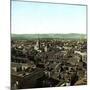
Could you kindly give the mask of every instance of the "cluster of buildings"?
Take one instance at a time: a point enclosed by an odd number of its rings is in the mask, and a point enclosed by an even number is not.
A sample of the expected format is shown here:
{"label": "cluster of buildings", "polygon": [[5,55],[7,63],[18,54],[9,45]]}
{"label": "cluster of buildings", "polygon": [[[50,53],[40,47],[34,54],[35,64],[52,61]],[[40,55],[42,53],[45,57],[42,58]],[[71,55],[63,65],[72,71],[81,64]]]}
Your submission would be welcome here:
{"label": "cluster of buildings", "polygon": [[87,41],[85,40],[55,40],[51,39],[53,40],[16,40],[12,40],[11,45],[11,86],[12,90],[16,89],[16,88],[20,89],[29,88],[50,87],[68,86],[77,85],[86,85],[87,83]]}

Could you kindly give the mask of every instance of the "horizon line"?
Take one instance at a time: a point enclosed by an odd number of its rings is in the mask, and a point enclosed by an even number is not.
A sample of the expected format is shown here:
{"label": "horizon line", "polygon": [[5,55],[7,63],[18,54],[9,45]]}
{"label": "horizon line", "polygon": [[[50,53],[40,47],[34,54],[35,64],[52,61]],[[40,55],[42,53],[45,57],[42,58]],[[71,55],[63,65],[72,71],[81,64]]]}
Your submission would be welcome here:
{"label": "horizon line", "polygon": [[12,34],[16,34],[20,35],[25,34],[85,34],[86,35],[88,33],[10,33]]}

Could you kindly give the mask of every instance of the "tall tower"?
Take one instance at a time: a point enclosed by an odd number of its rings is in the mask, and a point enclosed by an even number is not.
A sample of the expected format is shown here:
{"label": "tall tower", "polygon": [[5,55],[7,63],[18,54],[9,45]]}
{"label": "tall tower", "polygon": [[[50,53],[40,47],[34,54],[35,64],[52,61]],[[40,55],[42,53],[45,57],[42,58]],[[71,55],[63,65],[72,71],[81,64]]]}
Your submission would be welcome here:
{"label": "tall tower", "polygon": [[34,48],[36,50],[40,49],[39,48],[39,41],[37,40],[35,45]]}
{"label": "tall tower", "polygon": [[45,46],[44,49],[45,52],[47,52],[47,46]]}
{"label": "tall tower", "polygon": [[39,50],[40,49],[40,45],[39,34],[38,35],[38,40],[37,40],[35,45],[34,48],[35,50]]}

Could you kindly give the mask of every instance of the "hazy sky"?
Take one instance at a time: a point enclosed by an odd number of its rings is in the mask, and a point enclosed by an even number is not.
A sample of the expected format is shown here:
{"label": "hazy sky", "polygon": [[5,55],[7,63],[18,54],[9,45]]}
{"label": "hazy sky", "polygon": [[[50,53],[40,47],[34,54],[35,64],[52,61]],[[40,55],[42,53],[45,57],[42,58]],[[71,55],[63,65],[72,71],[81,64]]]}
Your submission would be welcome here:
{"label": "hazy sky", "polygon": [[11,16],[12,20],[11,27],[12,25],[12,30],[11,32],[15,34],[25,34],[46,33],[84,33],[85,35],[86,31],[86,6],[71,5],[59,4],[42,3],[28,2],[24,2],[12,1],[12,14]]}

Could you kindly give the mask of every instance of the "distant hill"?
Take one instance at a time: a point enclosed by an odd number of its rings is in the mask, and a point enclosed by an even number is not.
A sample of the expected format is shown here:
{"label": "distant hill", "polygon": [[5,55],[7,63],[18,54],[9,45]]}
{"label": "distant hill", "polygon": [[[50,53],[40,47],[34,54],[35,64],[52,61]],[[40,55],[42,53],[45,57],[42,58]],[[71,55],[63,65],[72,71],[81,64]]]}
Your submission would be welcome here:
{"label": "distant hill", "polygon": [[70,34],[11,34],[11,38],[13,39],[20,40],[30,40],[39,39],[37,38],[42,39],[86,39],[86,35],[84,34],[68,33]]}

